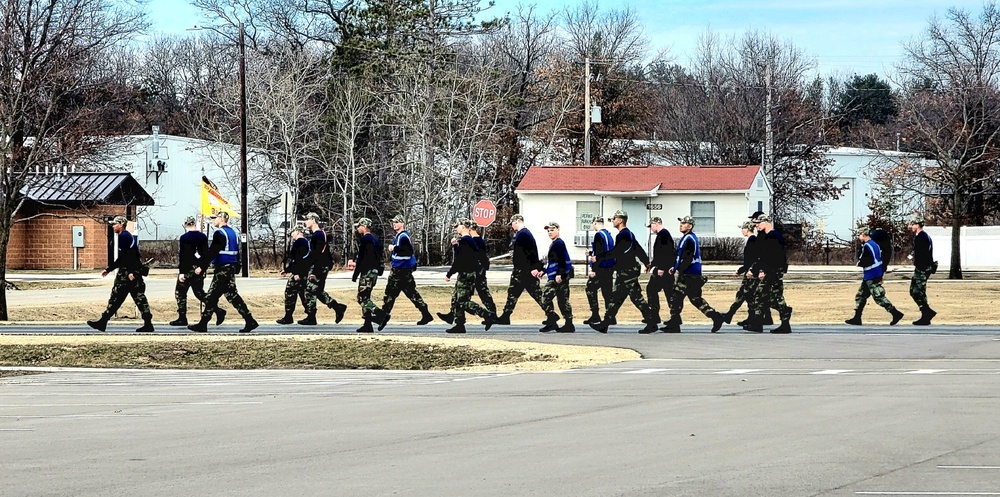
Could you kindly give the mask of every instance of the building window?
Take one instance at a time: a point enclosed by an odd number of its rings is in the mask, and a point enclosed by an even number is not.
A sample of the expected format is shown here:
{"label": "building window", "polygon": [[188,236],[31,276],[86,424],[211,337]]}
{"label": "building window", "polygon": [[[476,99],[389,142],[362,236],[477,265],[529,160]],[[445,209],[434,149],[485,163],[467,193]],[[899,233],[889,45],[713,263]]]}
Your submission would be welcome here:
{"label": "building window", "polygon": [[691,217],[694,218],[695,224],[694,229],[698,232],[704,234],[715,234],[715,201],[691,201]]}
{"label": "building window", "polygon": [[592,224],[593,220],[600,215],[601,201],[576,201],[576,218],[578,223],[575,231],[593,231]]}
{"label": "building window", "polygon": [[756,182],[758,191],[759,190],[763,190],[764,186],[764,181],[762,177],[758,177]]}
{"label": "building window", "polygon": [[757,204],[757,211],[763,211],[763,203],[762,201],[758,201]]}

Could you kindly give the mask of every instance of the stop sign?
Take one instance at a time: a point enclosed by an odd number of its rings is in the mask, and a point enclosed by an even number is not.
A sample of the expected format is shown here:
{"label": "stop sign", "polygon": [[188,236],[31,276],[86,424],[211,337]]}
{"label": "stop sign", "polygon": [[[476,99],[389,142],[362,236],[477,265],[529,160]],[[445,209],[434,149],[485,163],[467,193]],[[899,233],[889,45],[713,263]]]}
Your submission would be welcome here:
{"label": "stop sign", "polygon": [[494,222],[496,215],[496,206],[489,200],[484,199],[479,201],[473,208],[472,215],[473,220],[480,226],[487,227]]}

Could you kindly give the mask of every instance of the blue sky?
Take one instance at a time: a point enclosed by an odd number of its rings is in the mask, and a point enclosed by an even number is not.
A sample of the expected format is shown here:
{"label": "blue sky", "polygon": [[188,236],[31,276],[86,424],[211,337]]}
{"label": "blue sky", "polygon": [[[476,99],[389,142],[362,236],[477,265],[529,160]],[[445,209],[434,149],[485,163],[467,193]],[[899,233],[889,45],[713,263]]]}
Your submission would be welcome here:
{"label": "blue sky", "polygon": [[[725,38],[743,33],[749,29],[764,31],[793,43],[808,55],[816,58],[818,72],[825,76],[876,73],[883,77],[891,73],[893,64],[898,62],[902,53],[901,44],[919,36],[933,15],[943,17],[948,7],[958,7],[977,14],[982,9],[982,1],[955,0],[717,0],[622,0],[599,2],[601,9],[633,8],[641,19],[654,50],[667,48],[678,64],[687,65],[699,37],[708,30]],[[198,23],[198,11],[182,0],[149,0],[149,10],[153,19],[153,31],[179,35],[186,28]],[[498,16],[517,11],[517,5],[533,3],[543,12],[561,8],[571,3],[564,0],[538,0],[532,3],[513,0],[496,0],[496,5],[488,12]]]}

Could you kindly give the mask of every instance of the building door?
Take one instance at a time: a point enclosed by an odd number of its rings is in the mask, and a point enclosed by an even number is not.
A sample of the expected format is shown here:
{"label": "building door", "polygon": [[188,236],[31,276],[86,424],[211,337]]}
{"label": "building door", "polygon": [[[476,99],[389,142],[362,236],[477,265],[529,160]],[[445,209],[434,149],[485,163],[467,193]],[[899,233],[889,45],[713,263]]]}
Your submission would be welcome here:
{"label": "building door", "polygon": [[633,226],[643,226],[649,220],[646,219],[647,213],[646,204],[648,199],[642,198],[640,199],[623,199],[622,204],[622,209],[628,216],[628,226],[634,230]]}

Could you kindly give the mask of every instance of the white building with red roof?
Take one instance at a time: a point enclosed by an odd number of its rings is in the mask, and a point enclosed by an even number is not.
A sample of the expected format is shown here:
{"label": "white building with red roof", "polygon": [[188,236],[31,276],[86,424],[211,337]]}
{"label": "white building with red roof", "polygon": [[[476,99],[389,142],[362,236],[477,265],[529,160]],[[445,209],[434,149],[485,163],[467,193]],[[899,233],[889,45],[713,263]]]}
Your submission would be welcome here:
{"label": "white building with red roof", "polygon": [[[677,218],[689,215],[695,218],[694,232],[709,241],[716,237],[741,237],[740,226],[754,210],[769,211],[771,190],[759,166],[538,166],[529,168],[516,190],[521,214],[543,250],[549,240],[543,227],[551,220],[560,224],[560,235],[567,243],[572,258],[581,260],[593,234],[591,223],[596,216],[608,219],[619,209],[629,214],[628,226],[640,239],[650,231],[645,227],[651,217],[660,217],[668,229],[677,237]],[[605,226],[614,233],[610,220]]]}

